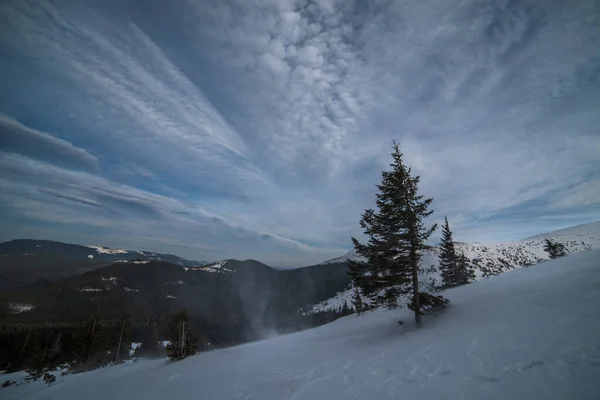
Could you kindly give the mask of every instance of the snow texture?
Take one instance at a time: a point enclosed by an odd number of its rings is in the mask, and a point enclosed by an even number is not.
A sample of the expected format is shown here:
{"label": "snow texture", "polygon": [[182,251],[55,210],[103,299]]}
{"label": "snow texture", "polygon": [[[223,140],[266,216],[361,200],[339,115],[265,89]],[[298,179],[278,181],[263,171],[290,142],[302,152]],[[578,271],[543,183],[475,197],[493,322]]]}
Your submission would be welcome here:
{"label": "snow texture", "polygon": [[33,304],[19,303],[10,303],[9,306],[10,310],[15,313],[20,313],[30,311],[34,309],[35,308]]}
{"label": "snow texture", "polygon": [[600,290],[600,250],[593,250],[520,269],[444,292],[453,305],[442,314],[425,316],[422,330],[416,331],[409,310],[392,311],[378,310],[359,316],[349,316],[318,328],[235,347],[200,354],[177,363],[169,363],[164,360],[141,361],[59,378],[55,384],[47,386],[40,382],[2,389],[2,399],[145,399],[229,399],[253,400],[421,399],[597,399],[600,392]]}
{"label": "snow texture", "polygon": [[85,247],[95,249],[98,254],[121,254],[130,253],[126,250],[122,249],[112,249],[105,247],[101,246],[90,245]]}
{"label": "snow texture", "polygon": [[194,268],[185,268],[187,272],[188,269],[195,270],[200,270],[205,272],[216,273],[221,273],[234,272],[233,270],[226,268],[225,267],[225,266],[229,260],[221,260],[223,261],[218,261],[211,264],[206,265],[202,267]]}
{"label": "snow texture", "polygon": [[326,261],[318,265],[324,265],[336,263],[343,263],[351,260],[354,261],[359,262],[363,262],[367,260],[363,257],[357,254],[355,249],[352,249],[343,255]]}

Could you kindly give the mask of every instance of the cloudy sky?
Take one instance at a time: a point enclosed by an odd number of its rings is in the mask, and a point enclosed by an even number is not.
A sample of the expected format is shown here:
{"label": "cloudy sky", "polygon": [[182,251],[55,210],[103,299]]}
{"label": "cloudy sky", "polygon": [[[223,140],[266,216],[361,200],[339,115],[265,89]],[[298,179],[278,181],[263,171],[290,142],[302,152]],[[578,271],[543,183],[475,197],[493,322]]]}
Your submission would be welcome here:
{"label": "cloudy sky", "polygon": [[500,241],[518,239],[549,230],[600,219],[600,8],[597,1],[463,0],[137,0],[3,0],[0,11],[0,239],[33,238],[169,252],[196,259],[255,258],[276,266],[302,266],[340,255],[351,247],[350,237],[361,234],[358,224],[362,210],[373,205],[374,186],[389,163],[392,140],[399,140],[407,161],[421,177],[421,192],[434,198],[434,222],[448,215],[458,241]]}

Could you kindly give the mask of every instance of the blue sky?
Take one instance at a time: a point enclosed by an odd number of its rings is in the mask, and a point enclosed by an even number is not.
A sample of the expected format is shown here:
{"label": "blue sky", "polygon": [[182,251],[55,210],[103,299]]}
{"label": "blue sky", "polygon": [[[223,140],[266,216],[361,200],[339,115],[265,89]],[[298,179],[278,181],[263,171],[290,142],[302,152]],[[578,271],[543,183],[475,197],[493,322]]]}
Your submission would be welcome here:
{"label": "blue sky", "polygon": [[43,1],[5,0],[0,6],[0,239],[34,238],[170,252],[196,259],[255,258],[275,266],[307,265],[340,255],[351,247],[350,237],[359,235],[360,212],[373,205],[375,185],[389,163],[392,140],[400,141],[406,160],[421,177],[421,193],[434,198],[432,223],[447,214],[458,241],[511,240],[600,218],[600,12],[596,1],[560,2],[515,1],[253,0]]}

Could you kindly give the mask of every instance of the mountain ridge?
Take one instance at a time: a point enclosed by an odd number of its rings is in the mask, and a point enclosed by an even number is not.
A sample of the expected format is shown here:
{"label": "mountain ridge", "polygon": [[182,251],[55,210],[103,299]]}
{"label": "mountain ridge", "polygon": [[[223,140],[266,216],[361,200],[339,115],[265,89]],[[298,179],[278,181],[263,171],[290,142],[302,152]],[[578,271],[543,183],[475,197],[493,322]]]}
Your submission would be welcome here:
{"label": "mountain ridge", "polygon": [[[473,264],[478,281],[513,269],[531,266],[550,259],[548,255],[543,248],[547,238],[563,244],[568,252],[575,253],[587,251],[600,248],[600,221],[578,225],[540,234],[514,242],[480,243],[454,242],[456,250],[465,254]],[[431,288],[439,286],[441,279],[438,272],[431,272],[436,269],[438,264],[438,246],[424,252],[421,267],[421,281]],[[338,310],[344,307],[354,308],[351,301],[353,289],[349,286],[346,290],[338,293],[333,297],[313,306],[308,312],[318,312]],[[361,261],[352,250],[337,259]]]}

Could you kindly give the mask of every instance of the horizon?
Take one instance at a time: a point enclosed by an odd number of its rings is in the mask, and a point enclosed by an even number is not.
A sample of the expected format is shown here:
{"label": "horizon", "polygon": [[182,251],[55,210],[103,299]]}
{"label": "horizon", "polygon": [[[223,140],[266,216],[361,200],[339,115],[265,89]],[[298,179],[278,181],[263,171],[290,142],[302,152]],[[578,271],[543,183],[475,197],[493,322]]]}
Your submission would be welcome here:
{"label": "horizon", "polygon": [[[186,256],[182,254],[174,253],[167,253],[162,251],[151,249],[134,249],[121,247],[117,246],[115,247],[102,244],[94,244],[70,243],[49,239],[15,238],[14,238],[8,240],[0,241],[0,244],[13,241],[22,240],[46,241],[93,248],[95,246],[116,250],[116,249],[125,250],[132,252],[147,252],[173,255],[184,258],[190,261],[196,261],[211,264],[228,260],[247,261],[251,260],[256,261],[275,269],[294,269],[306,267],[313,265],[317,265],[343,256],[352,250],[352,247],[339,255],[313,264],[309,264],[293,265],[293,262],[288,266],[273,265],[256,258],[239,257],[241,258],[228,257],[217,260],[201,260]],[[529,239],[538,235],[542,235],[571,228],[575,228],[586,225],[600,223],[600,220],[582,224],[580,224],[558,228],[552,231],[540,232],[530,236],[513,241],[516,242]],[[503,242],[488,241],[484,242],[476,241],[465,242],[465,241],[454,240],[454,243],[485,244],[499,244]]]}
{"label": "horizon", "polygon": [[440,222],[447,215],[457,242],[514,241],[555,230],[600,220],[600,149],[598,136],[600,95],[598,29],[593,19],[586,18],[594,1],[533,7],[525,3],[440,2],[435,6],[418,2],[368,2],[335,0],[183,1],[177,8],[159,0],[144,8],[130,0],[113,7],[93,2],[43,2],[8,0],[3,4],[0,71],[4,78],[0,92],[0,241],[21,237],[70,243],[86,242],[109,247],[168,253],[195,260],[252,259],[283,268],[313,265],[342,255],[352,248],[350,237],[361,237],[360,213],[373,206],[381,171],[389,167],[392,141],[399,141],[406,162],[420,178],[420,194],[433,198],[431,223]]}

